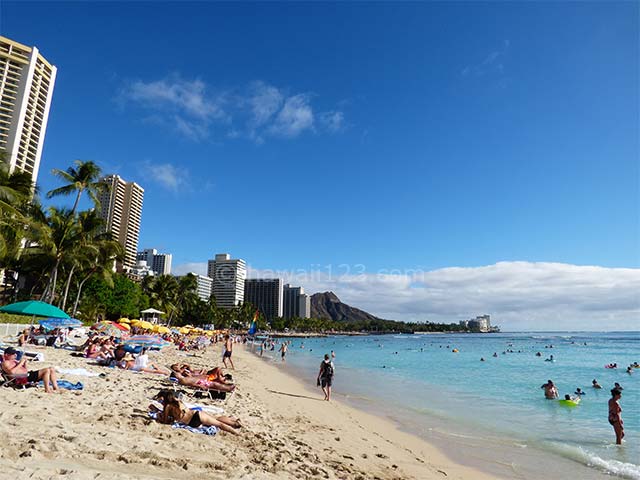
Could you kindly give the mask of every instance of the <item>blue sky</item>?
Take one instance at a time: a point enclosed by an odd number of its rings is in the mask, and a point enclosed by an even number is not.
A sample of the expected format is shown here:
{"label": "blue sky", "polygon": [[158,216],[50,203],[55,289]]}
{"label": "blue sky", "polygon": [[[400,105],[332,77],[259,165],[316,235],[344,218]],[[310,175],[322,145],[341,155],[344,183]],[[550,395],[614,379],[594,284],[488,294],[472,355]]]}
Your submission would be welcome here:
{"label": "blue sky", "polygon": [[[66,168],[75,158],[88,159],[146,188],[140,247],[154,247],[174,255],[174,265],[198,269],[218,251],[245,258],[256,269],[323,271],[350,275],[386,273],[405,275],[408,269],[435,272],[451,267],[476,268],[493,265],[552,264],[605,267],[615,274],[626,267],[636,283],[640,257],[638,4],[634,2],[533,2],[288,4],[142,3],[1,3],[1,34],[39,49],[59,69],[39,179],[43,191],[58,185],[49,173],[52,168]],[[380,314],[411,318],[421,312],[375,307]],[[622,317],[638,314],[640,299],[631,292],[633,309]],[[348,300],[369,304],[342,285]],[[408,288],[417,289],[421,282],[410,280]]]}

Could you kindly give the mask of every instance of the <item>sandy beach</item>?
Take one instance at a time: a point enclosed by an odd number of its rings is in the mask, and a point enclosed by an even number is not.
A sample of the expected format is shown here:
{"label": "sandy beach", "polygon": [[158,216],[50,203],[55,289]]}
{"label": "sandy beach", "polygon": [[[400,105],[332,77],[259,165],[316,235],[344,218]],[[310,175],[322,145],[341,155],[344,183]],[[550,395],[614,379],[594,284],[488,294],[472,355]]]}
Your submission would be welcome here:
{"label": "sandy beach", "polygon": [[[86,359],[73,357],[68,351],[49,348],[28,348],[45,353],[45,362],[31,362],[30,368],[53,365],[64,368],[83,368],[96,373],[106,373],[105,377],[60,376],[69,381],[83,381],[85,389],[79,392],[65,391],[59,394],[45,394],[43,388],[22,390],[0,387],[0,430],[5,441],[0,453],[0,478],[130,479],[172,478],[289,479],[487,479],[492,477],[470,468],[455,464],[437,449],[417,437],[400,431],[389,421],[367,414],[335,400],[324,402],[320,390],[312,391],[313,378],[305,384],[239,347],[233,351],[237,370],[231,372],[238,387],[235,393],[223,401],[197,400],[223,407],[228,415],[239,417],[245,425],[240,436],[219,433],[215,436],[201,435],[159,424],[147,417],[147,408],[153,395],[168,384],[165,376],[130,372],[91,365]],[[186,355],[171,347],[151,355],[151,361],[165,366],[177,361],[204,366],[219,365],[220,345],[198,356]]]}

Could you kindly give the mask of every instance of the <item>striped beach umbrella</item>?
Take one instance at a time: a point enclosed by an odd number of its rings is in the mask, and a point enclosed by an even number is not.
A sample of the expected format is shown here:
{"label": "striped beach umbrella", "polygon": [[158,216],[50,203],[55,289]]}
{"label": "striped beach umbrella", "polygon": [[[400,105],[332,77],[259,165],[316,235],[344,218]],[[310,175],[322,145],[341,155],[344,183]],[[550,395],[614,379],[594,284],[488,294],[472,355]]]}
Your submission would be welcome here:
{"label": "striped beach umbrella", "polygon": [[123,343],[126,345],[138,345],[146,347],[155,348],[162,348],[170,344],[158,336],[152,335],[134,335],[128,339]]}
{"label": "striped beach umbrella", "polygon": [[109,336],[112,336],[118,338],[122,337],[125,330],[118,328],[114,322],[106,321],[102,321],[92,325],[91,329],[98,333]]}

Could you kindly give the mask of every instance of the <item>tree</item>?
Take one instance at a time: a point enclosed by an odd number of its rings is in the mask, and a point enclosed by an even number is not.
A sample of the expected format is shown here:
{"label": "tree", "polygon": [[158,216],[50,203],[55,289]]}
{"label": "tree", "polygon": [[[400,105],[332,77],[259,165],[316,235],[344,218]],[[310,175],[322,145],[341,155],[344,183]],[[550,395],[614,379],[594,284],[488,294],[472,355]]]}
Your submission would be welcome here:
{"label": "tree", "polygon": [[87,255],[83,260],[82,275],[81,279],[77,287],[76,299],[73,307],[72,316],[76,316],[83,288],[86,282],[93,277],[96,277],[104,282],[109,288],[113,288],[113,278],[114,274],[113,267],[115,261],[124,259],[124,248],[117,242],[107,239],[101,238],[94,242],[96,249],[94,256]]}
{"label": "tree", "polygon": [[76,198],[71,212],[75,215],[81,196],[85,190],[96,206],[100,205],[99,204],[97,195],[107,186],[100,182],[101,172],[100,167],[91,161],[75,160],[75,166],[70,167],[65,171],[53,168],[52,173],[68,184],[52,190],[47,193],[47,198],[51,198],[62,195],[67,196],[76,193]]}
{"label": "tree", "polygon": [[81,241],[82,233],[74,220],[74,212],[65,208],[50,207],[48,210],[48,228],[44,228],[38,242],[43,251],[50,256],[52,264],[49,277],[49,282],[41,297],[42,300],[52,303],[55,298],[58,272],[61,263],[67,254]]}
{"label": "tree", "polygon": [[6,153],[0,149],[0,268],[9,267],[19,257],[23,244],[23,240],[28,232],[30,203],[32,195],[36,190],[29,173],[19,171],[9,172],[9,164]]}
{"label": "tree", "polygon": [[124,316],[129,317],[137,317],[142,309],[146,308],[148,304],[148,300],[143,293],[140,285],[134,282],[122,274],[115,274],[112,279],[111,287],[103,278],[95,276],[88,281],[84,289],[86,302],[88,308],[86,312],[82,311],[84,319],[94,321],[96,317],[88,317],[88,313],[95,314],[95,312],[104,312],[106,318],[114,320]]}

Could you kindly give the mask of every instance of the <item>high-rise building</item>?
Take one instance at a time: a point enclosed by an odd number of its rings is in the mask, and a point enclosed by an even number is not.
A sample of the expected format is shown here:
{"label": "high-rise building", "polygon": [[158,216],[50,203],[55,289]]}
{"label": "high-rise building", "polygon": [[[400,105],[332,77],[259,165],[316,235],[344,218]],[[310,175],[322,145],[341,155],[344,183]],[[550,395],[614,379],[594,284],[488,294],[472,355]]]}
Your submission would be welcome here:
{"label": "high-rise building", "polygon": [[283,314],[284,318],[310,318],[310,306],[311,308],[310,296],[304,293],[303,287],[293,287],[287,283],[283,288]]}
{"label": "high-rise building", "polygon": [[7,152],[11,172],[16,170],[29,173],[34,183],[37,179],[44,142],[49,113],[57,71],[56,67],[52,65],[41,55],[36,47],[28,47],[0,35],[0,149]]}
{"label": "high-rise building", "polygon": [[136,259],[144,193],[144,189],[134,182],[127,182],[117,175],[109,175],[101,180],[109,187],[99,195],[100,214],[105,223],[104,230],[111,232],[113,239],[119,242],[125,249],[125,259],[122,265],[117,265],[117,270],[128,270],[136,265]]}
{"label": "high-rise building", "polygon": [[208,267],[207,276],[213,279],[213,293],[215,297],[217,306],[224,308],[233,308],[241,304],[244,299],[244,291],[246,275],[246,264],[244,260],[240,259],[231,259],[229,254],[216,254],[214,259],[208,261]]}
{"label": "high-rise building", "polygon": [[283,307],[283,285],[281,279],[246,279],[245,284],[244,301],[249,303],[259,310],[267,320],[272,320],[277,317],[282,317]]}
{"label": "high-rise building", "polygon": [[212,293],[213,280],[207,276],[203,276],[192,272],[191,274],[196,277],[197,287],[197,294],[199,298],[203,301],[209,301]]}
{"label": "high-rise building", "polygon": [[172,254],[161,254],[155,249],[146,249],[137,253],[136,257],[137,261],[145,261],[152,271],[157,275],[167,275],[171,273]]}

